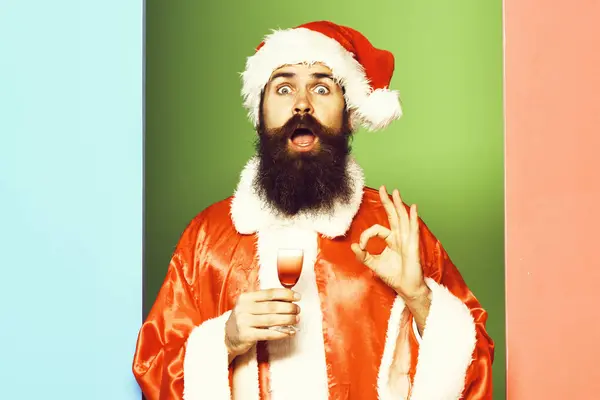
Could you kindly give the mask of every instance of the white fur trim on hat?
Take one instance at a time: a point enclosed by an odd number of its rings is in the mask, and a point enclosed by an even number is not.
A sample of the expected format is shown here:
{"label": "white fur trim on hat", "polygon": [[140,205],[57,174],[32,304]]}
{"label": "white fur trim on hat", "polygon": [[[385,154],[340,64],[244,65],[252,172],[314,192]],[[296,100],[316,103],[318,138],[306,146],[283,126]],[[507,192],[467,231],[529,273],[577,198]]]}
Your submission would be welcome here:
{"label": "white fur trim on hat", "polygon": [[354,57],[352,53],[348,51],[335,40],[321,33],[304,28],[291,29],[274,31],[264,39],[264,44],[255,54],[248,58],[245,71],[242,73],[244,105],[248,111],[248,116],[254,125],[258,125],[261,94],[273,71],[285,65],[323,63],[331,69],[334,77],[345,89],[345,97],[348,110],[354,109],[356,121],[370,130],[378,130],[386,127],[390,122],[401,117],[402,113],[398,93],[385,88],[373,90],[366,75],[363,67]]}

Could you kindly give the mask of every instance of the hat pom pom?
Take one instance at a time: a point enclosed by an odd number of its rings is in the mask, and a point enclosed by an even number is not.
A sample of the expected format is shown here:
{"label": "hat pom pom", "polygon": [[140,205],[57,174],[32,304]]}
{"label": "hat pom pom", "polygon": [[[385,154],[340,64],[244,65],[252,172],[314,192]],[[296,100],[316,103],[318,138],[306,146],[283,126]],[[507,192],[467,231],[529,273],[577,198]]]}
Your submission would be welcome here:
{"label": "hat pom pom", "polygon": [[376,131],[387,127],[393,121],[401,118],[402,112],[398,91],[386,89],[376,89],[369,94],[365,101],[364,100],[356,110],[355,116],[369,131]]}

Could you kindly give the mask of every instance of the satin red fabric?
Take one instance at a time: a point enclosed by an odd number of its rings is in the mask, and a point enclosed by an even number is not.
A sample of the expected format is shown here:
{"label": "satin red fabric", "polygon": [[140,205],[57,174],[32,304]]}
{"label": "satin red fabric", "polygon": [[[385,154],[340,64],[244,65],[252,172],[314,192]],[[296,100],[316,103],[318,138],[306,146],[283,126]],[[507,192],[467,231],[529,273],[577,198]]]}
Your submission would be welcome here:
{"label": "satin red fabric", "polygon": [[[257,288],[258,265],[255,260],[255,236],[236,233],[229,215],[230,198],[208,208],[197,216],[184,231],[173,255],[166,277],[155,302],[140,331],[133,363],[133,372],[147,400],[173,400],[183,398],[183,359],[187,337],[194,327],[233,308],[239,293]],[[350,246],[366,228],[376,223],[390,227],[376,190],[365,189],[363,203],[346,236],[335,239],[319,238],[319,252],[315,266],[317,284],[322,301],[324,341],[328,366],[330,399],[358,400],[377,399],[377,376],[385,343],[385,335],[395,293],[373,275],[372,271],[356,260]],[[494,353],[494,343],[485,330],[487,314],[469,289],[441,245],[425,224],[421,222],[421,260],[425,275],[444,285],[468,306],[476,322],[477,344],[466,378],[463,399],[491,399],[492,387],[491,365]],[[404,349],[405,360],[396,362],[389,373],[406,374],[406,390],[410,390],[418,359],[418,342],[410,326],[412,318],[409,314],[404,320],[403,338],[399,339]],[[259,363],[259,379],[262,399],[268,399],[268,356],[265,345],[260,344],[257,348]],[[368,251],[375,253],[382,251],[385,245],[382,241],[371,240]]]}

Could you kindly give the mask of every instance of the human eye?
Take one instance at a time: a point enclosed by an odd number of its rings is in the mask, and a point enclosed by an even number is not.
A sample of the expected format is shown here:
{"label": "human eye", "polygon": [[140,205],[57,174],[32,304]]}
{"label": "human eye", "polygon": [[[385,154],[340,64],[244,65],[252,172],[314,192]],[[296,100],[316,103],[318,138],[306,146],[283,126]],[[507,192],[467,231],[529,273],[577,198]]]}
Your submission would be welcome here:
{"label": "human eye", "polygon": [[286,95],[291,93],[292,90],[291,89],[288,85],[283,85],[285,86],[282,86],[277,89],[277,93],[282,95]]}
{"label": "human eye", "polygon": [[315,89],[315,91],[317,94],[324,95],[328,94],[330,92],[328,87],[327,87],[323,85],[318,85]]}

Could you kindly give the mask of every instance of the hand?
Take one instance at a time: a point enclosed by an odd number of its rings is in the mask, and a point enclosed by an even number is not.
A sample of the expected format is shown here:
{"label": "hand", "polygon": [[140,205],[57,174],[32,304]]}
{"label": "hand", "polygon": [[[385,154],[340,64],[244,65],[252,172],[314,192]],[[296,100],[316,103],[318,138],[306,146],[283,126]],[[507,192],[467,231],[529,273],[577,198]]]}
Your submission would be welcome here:
{"label": "hand", "polygon": [[[419,224],[416,205],[410,206],[410,217],[408,214],[398,191],[394,190],[392,195],[393,203],[389,198],[384,185],[379,190],[381,201],[387,213],[390,226],[390,230],[380,225],[374,225],[364,231],[361,235],[359,244],[353,243],[351,247],[358,259],[371,269],[389,286],[394,289],[406,302],[422,298],[428,294],[428,288],[425,283],[419,255]],[[379,237],[385,240],[387,246],[380,255],[372,255],[365,250],[368,242],[372,237]]]}
{"label": "hand", "polygon": [[291,290],[283,289],[271,289],[241,294],[226,324],[225,331],[225,341],[230,357],[230,361],[237,356],[246,353],[257,341],[276,340],[287,338],[295,334],[295,330],[273,330],[267,328],[291,325],[298,323],[300,307],[292,302],[299,300],[300,296]]}

